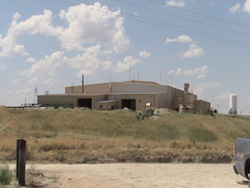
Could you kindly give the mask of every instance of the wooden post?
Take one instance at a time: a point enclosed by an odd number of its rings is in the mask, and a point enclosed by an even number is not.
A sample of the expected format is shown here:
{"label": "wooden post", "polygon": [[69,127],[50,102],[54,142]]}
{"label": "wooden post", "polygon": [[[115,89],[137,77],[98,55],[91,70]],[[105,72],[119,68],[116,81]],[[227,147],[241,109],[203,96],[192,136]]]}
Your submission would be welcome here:
{"label": "wooden post", "polygon": [[19,146],[20,140],[17,140],[16,151],[16,178],[18,181],[18,174],[19,160]]}
{"label": "wooden post", "polygon": [[25,186],[25,173],[26,157],[26,141],[22,139],[18,140],[17,141],[17,174],[18,184],[21,186]]}

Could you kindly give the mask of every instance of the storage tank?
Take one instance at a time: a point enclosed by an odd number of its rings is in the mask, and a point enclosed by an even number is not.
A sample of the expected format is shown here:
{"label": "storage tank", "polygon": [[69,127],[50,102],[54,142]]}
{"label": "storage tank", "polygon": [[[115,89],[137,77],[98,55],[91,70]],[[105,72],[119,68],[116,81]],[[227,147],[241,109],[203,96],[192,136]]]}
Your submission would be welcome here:
{"label": "storage tank", "polygon": [[230,94],[230,109],[229,113],[232,114],[237,114],[237,95],[236,94],[232,94],[231,96]]}

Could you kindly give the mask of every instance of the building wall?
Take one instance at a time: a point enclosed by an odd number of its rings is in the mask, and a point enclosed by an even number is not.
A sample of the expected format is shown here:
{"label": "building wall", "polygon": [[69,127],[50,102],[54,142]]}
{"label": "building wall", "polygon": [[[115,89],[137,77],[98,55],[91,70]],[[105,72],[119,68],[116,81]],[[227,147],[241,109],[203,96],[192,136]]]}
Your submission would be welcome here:
{"label": "building wall", "polygon": [[[84,94],[91,94],[106,93],[110,93],[110,83],[100,83],[102,84],[97,84],[85,85],[84,88]],[[82,93],[82,87],[81,85],[79,86],[75,86],[65,87],[65,93],[68,94],[78,94]]]}
{"label": "building wall", "polygon": [[155,97],[155,107],[160,108],[168,108],[168,103],[169,99],[168,98],[168,94],[166,93],[162,93],[160,94],[156,94]]}
{"label": "building wall", "polygon": [[193,94],[189,93],[187,94],[185,94],[185,104],[184,105],[190,106],[193,110],[194,108],[194,100],[197,100],[197,96]]}
{"label": "building wall", "polygon": [[98,101],[97,103],[96,101],[96,105],[95,109],[98,110],[106,110],[117,109],[117,102],[119,101]]}
{"label": "building wall", "polygon": [[120,109],[122,108],[122,100],[125,99],[131,99],[136,101],[136,110],[144,110],[146,107],[146,103],[151,103],[151,106],[154,107],[155,107],[155,94],[118,94],[120,95],[112,94],[114,95],[110,94],[108,96],[108,100],[112,100],[116,99],[117,101],[117,108]]}
{"label": "building wall", "polygon": [[74,107],[77,107],[78,106],[77,101],[78,103],[78,99],[91,99],[92,101],[92,107],[90,108],[95,109],[96,109],[97,103],[98,101],[102,101],[105,100],[105,95],[77,95],[75,98],[74,103]]}
{"label": "building wall", "polygon": [[197,113],[209,113],[210,111],[210,103],[206,101],[200,100],[194,100],[194,112]]}
{"label": "building wall", "polygon": [[180,89],[169,86],[168,87],[168,103],[170,104],[169,107],[170,109],[177,110],[179,109],[179,107],[183,102],[184,91]]}
{"label": "building wall", "polygon": [[55,105],[53,106],[62,105],[74,105],[75,96],[65,95],[42,95],[38,96],[38,104],[47,105]]}
{"label": "building wall", "polygon": [[[106,83],[87,85],[84,86],[84,93],[82,93],[82,86],[65,87],[65,95],[46,95],[38,96],[38,104],[48,104],[55,105],[59,104],[64,105],[73,105],[73,107],[77,107],[78,99],[91,99],[91,109],[100,109],[100,103],[104,109],[109,109],[111,105],[113,107],[114,105],[116,109],[122,109],[122,100],[135,100],[136,110],[146,110],[146,104],[150,102],[151,107],[168,108],[175,110],[179,110],[180,105],[184,104],[185,105],[192,108],[195,112],[200,113],[204,113],[209,112],[210,108],[210,103],[206,101],[197,100],[197,96],[191,93],[185,92],[180,89],[165,85],[160,85],[156,83],[150,82],[131,81],[129,82],[118,82]],[[185,94],[185,101],[183,98]],[[117,102],[110,102],[112,100]]]}
{"label": "building wall", "polygon": [[[119,82],[105,83],[99,84],[85,85],[84,88],[84,93],[87,94],[94,94],[117,93],[129,93],[134,92],[132,93],[145,92],[163,92],[167,93],[167,91],[168,87],[164,85],[160,85],[155,83],[147,82],[143,83],[131,82]],[[68,94],[78,94],[82,93],[82,86],[71,86],[65,88],[65,93]]]}
{"label": "building wall", "polygon": [[153,84],[149,83],[150,84],[144,83],[146,84],[136,83],[113,83],[112,86],[112,93],[127,93],[131,92],[136,93],[142,92],[140,93],[147,92],[163,92],[167,93],[167,86],[157,84]]}

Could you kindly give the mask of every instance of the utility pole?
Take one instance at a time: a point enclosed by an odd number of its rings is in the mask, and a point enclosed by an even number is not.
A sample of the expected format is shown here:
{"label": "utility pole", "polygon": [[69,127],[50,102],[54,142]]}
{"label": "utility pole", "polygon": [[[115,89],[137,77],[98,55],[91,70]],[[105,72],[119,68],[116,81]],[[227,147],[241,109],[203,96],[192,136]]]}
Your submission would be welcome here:
{"label": "utility pole", "polygon": [[33,104],[36,104],[37,102],[38,93],[37,86],[35,88],[33,100]]}
{"label": "utility pole", "polygon": [[82,75],[82,93],[84,93],[84,75]]}

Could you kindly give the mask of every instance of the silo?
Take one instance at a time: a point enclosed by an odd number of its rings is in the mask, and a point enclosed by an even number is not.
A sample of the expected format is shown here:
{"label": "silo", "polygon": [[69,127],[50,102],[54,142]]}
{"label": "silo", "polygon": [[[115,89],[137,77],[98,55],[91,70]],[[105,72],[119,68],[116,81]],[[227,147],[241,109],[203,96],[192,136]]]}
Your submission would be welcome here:
{"label": "silo", "polygon": [[237,95],[235,94],[231,94],[230,97],[230,109],[229,113],[232,114],[237,114]]}

